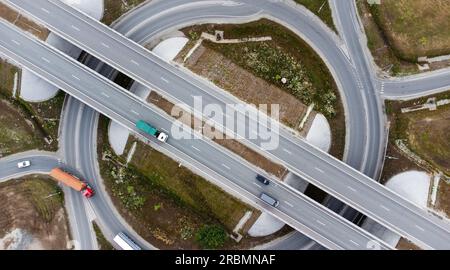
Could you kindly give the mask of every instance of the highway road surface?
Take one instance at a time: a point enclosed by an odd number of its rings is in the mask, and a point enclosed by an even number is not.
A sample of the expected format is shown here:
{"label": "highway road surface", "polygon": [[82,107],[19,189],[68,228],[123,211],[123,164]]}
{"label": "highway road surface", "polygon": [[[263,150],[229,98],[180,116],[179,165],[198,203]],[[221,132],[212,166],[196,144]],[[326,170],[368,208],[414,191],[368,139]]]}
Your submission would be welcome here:
{"label": "highway road surface", "polygon": [[[280,130],[280,145],[277,149],[264,151],[273,159],[279,161],[293,172],[331,194],[356,209],[364,213],[380,223],[396,232],[429,248],[443,248],[449,244],[443,244],[442,239],[450,238],[449,225],[431,214],[409,202],[391,191],[350,167],[303,141],[295,138],[288,131]],[[50,29],[136,80],[151,88],[160,90],[174,100],[183,100],[187,105],[193,106],[193,96],[203,96],[203,104],[230,104],[226,96],[221,97],[205,96],[205,92],[211,93],[211,86],[193,78],[169,65],[139,46],[109,28],[68,6],[58,1],[36,1],[30,2],[8,1],[36,17],[47,25]],[[367,63],[356,63],[356,67],[369,76]],[[259,139],[253,140],[248,140],[259,148],[265,142]],[[369,91],[372,85],[363,80],[362,89]],[[172,89],[177,95],[169,94],[161,89]],[[215,94],[224,93],[217,90]],[[183,93],[187,95],[184,99]]]}
{"label": "highway road surface", "polygon": [[98,117],[98,112],[88,107],[73,97],[67,96],[64,108],[63,123],[61,138],[63,145],[65,158],[68,164],[75,164],[77,171],[81,172],[82,178],[88,180],[96,192],[95,196],[89,199],[89,210],[93,218],[100,227],[105,237],[109,240],[111,244],[118,248],[112,240],[119,232],[123,232],[130,236],[140,246],[145,249],[154,249],[156,248],[143,239],[125,222],[112,203],[103,185],[100,181],[101,178],[99,174],[97,157],[96,144],[97,139],[96,132]]}
{"label": "highway road surface", "polygon": [[[264,188],[255,183],[256,169],[245,161],[226,150],[207,140],[200,139],[184,140],[171,140],[167,144],[153,146],[164,148],[187,160],[191,159],[206,165],[200,169],[211,176],[210,178],[226,181],[245,198],[258,203],[262,207],[288,224],[304,233],[326,247],[333,249],[372,249],[373,240],[379,241],[382,249],[388,246],[353,224],[301,194],[280,183]],[[173,126],[169,116],[162,114],[147,104],[140,104],[139,100],[131,98],[129,94],[77,62],[63,55],[41,42],[24,34],[19,30],[6,23],[2,22],[0,28],[3,38],[0,42],[0,50],[8,56],[60,88],[64,89],[74,96],[134,131],[134,123],[139,119],[143,119],[152,123],[164,130],[168,130]],[[263,190],[280,198],[280,206],[276,208],[268,207],[262,204],[258,197]],[[94,159],[86,162],[94,163]]]}

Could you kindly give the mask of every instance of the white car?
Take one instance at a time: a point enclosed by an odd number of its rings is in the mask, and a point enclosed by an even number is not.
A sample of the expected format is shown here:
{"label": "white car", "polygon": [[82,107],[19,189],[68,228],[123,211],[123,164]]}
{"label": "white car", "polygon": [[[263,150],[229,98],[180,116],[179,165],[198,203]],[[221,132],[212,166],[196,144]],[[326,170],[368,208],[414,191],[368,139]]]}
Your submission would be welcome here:
{"label": "white car", "polygon": [[157,137],[158,140],[162,142],[166,142],[168,138],[168,135],[166,133],[162,132],[160,132]]}
{"label": "white car", "polygon": [[18,168],[23,168],[27,167],[31,165],[30,161],[26,160],[28,161],[24,161],[20,162],[17,164]]}

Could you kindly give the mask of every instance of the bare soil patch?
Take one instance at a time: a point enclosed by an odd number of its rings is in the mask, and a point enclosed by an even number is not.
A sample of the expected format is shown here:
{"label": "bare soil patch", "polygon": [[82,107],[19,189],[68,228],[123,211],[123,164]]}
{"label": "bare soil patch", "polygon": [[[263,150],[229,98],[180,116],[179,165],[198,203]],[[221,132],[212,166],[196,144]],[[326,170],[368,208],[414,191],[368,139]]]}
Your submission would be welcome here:
{"label": "bare soil patch", "polygon": [[235,139],[226,139],[225,135],[217,131],[209,134],[205,131],[210,130],[215,130],[204,123],[206,122],[201,122],[201,127],[194,127],[194,116],[179,108],[177,109],[181,112],[178,117],[171,115],[171,114],[175,105],[165,99],[154,91],[152,91],[147,100],[148,101],[154,104],[163,110],[168,114],[190,126],[197,129],[204,127],[204,136],[211,138],[215,142],[233,152],[256,166],[257,166],[269,173],[282,180],[287,173],[287,169],[281,165],[271,161],[265,157],[249,148]]}
{"label": "bare soil patch", "polygon": [[20,79],[20,69],[10,63],[6,60],[0,58],[0,94],[9,97],[11,97],[13,93],[15,73],[18,77],[18,83],[20,82],[19,77]]}
{"label": "bare soil patch", "polygon": [[[421,158],[431,164],[433,168],[449,175],[450,165],[449,161],[450,155],[450,105],[441,106],[435,111],[430,111],[426,110],[401,114],[401,108],[422,104],[431,96],[413,100],[400,102],[396,101],[386,101],[386,107],[390,125],[389,143],[387,154],[388,158],[386,159],[382,176],[382,182],[384,183],[391,177],[398,173],[411,170],[427,170],[426,168],[422,168],[411,161],[395,146],[395,140],[402,139],[409,149]],[[435,208],[444,212],[448,216],[450,212],[450,184],[441,179],[439,184]],[[450,98],[450,92],[445,92],[434,96],[437,100]]]}
{"label": "bare soil patch", "polygon": [[[13,180],[0,184],[0,202],[2,206],[0,209],[0,237],[3,238],[12,231],[16,229],[20,229],[32,238],[18,246],[19,249],[67,249],[69,238],[70,238],[65,210],[63,206],[63,193],[53,180],[43,176],[31,176],[25,178]],[[7,245],[13,245],[14,243],[8,241]]]}
{"label": "bare soil patch", "polygon": [[[435,10],[445,1],[429,1],[425,0],[409,1],[400,1],[394,0],[382,1],[382,5],[369,5],[366,0],[356,0],[360,16],[365,29],[368,42],[368,46],[377,65],[383,73],[395,76],[400,76],[422,72],[418,68],[416,64],[419,56],[429,56],[442,55],[450,53],[449,43],[450,35],[448,28],[444,31],[441,24],[445,19],[447,21],[443,24],[448,24],[448,9]],[[450,66],[450,61],[444,61],[429,64],[430,70],[434,70]]]}
{"label": "bare soil patch", "polygon": [[[181,29],[192,41],[198,40],[203,32],[214,34],[215,30],[224,31],[224,39],[238,39],[270,36],[273,40],[262,42],[249,42],[233,44],[218,44],[204,41],[199,49],[192,56],[188,68],[205,77],[223,89],[243,100],[251,103],[255,102],[281,104],[282,116],[282,123],[292,127],[298,124],[306,105],[315,104],[314,109],[324,114],[327,118],[332,129],[332,145],[329,153],[341,160],[345,145],[345,119],[344,112],[337,87],[325,64],[308,44],[289,30],[271,21],[263,19],[258,21],[242,24],[216,24],[196,25]],[[176,60],[180,61],[186,52],[181,52]],[[281,77],[287,77],[288,83],[282,84]],[[312,121],[306,123],[305,133]],[[205,53],[206,48],[214,51]],[[285,94],[279,93],[280,88]],[[194,67],[200,64],[199,69]],[[265,82],[260,84],[259,79]]]}
{"label": "bare soil patch", "polygon": [[381,5],[374,5],[371,7],[372,15],[387,37],[389,42],[394,49],[401,57],[410,61],[416,61],[417,57],[422,56],[436,56],[450,54],[450,2],[446,0],[436,0],[432,1],[424,0],[383,0]]}
{"label": "bare soil patch", "polygon": [[[246,237],[246,231],[255,221],[260,212],[231,196],[224,191],[188,170],[169,158],[150,147],[139,142],[132,160],[129,165],[125,165],[125,158],[115,156],[107,143],[107,120],[102,117],[99,129],[99,157],[101,173],[108,191],[115,205],[121,214],[134,229],[144,238],[159,248],[164,249],[201,249],[195,238],[197,231],[205,224],[217,224],[224,227],[229,234],[247,210],[253,211],[253,215],[240,232]],[[237,243],[229,238],[222,248],[229,249],[239,249],[258,244],[258,239],[247,240]],[[272,238],[261,238],[260,241],[266,241]],[[106,155],[109,160],[101,159]],[[134,138],[129,139],[134,142]]]}
{"label": "bare soil patch", "polygon": [[147,0],[104,0],[104,14],[102,20],[101,20],[104,24],[109,25],[112,23],[121,16],[136,7],[140,4]]}
{"label": "bare soil patch", "polygon": [[421,248],[417,246],[408,240],[404,238],[400,238],[400,240],[397,245],[396,248],[399,250],[421,250]]}
{"label": "bare soil patch", "polygon": [[292,128],[297,129],[301,121],[306,114],[307,106],[302,103],[292,95],[271,84],[260,78],[256,77],[248,71],[234,63],[221,54],[207,47],[200,46],[192,56],[186,63],[186,67],[201,76],[207,78],[214,83],[247,103],[255,105],[268,104],[267,112],[270,116],[271,110],[270,104],[280,104],[280,121]]}
{"label": "bare soil patch", "polygon": [[447,216],[448,217],[450,217],[450,183],[441,180],[438,187],[438,191],[436,203],[435,208],[444,212]]}
{"label": "bare soil patch", "polygon": [[333,21],[331,9],[329,5],[329,4],[328,0],[295,0],[295,2],[299,3],[307,8],[315,14],[334,31],[337,32]]}
{"label": "bare soil patch", "polygon": [[0,119],[0,157],[23,151],[40,148],[43,143],[43,137],[36,128],[34,124],[30,121],[22,111],[17,109],[10,103],[4,100],[0,100],[0,112],[1,110]]}
{"label": "bare soil patch", "polygon": [[42,40],[46,40],[50,32],[48,29],[32,21],[25,17],[21,14],[3,3],[0,3],[0,17],[1,17],[25,31],[30,33],[38,38]]}

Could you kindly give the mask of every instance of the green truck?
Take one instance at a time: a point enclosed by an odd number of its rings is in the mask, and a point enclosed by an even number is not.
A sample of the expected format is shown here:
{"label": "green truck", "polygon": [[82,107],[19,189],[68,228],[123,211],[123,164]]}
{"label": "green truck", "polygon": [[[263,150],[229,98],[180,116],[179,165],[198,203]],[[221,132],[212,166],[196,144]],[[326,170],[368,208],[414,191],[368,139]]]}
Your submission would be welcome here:
{"label": "green truck", "polygon": [[160,141],[162,142],[166,142],[168,138],[168,135],[165,133],[158,130],[146,122],[142,120],[140,120],[136,122],[136,127],[140,130],[156,138]]}

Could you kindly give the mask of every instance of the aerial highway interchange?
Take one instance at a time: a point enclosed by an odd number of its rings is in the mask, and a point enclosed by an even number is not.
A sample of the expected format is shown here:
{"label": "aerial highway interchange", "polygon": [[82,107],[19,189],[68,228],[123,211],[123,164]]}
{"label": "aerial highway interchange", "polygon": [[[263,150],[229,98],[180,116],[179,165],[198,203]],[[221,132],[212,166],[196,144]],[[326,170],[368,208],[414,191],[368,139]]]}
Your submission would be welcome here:
{"label": "aerial highway interchange", "polygon": [[[246,145],[280,163],[299,176],[324,190],[348,205],[396,232],[430,249],[449,249],[450,237],[449,224],[411,203],[373,180],[379,178],[387,136],[381,102],[381,97],[410,98],[444,90],[449,85],[447,71],[435,72],[425,76],[394,80],[381,79],[376,76],[369,62],[367,49],[361,41],[359,25],[353,1],[331,1],[331,7],[339,19],[337,24],[341,38],[330,31],[316,18],[311,20],[311,14],[282,1],[262,1],[256,5],[253,0],[238,3],[201,1],[157,1],[136,10],[136,15],[122,18],[114,27],[116,32],[59,1],[21,1],[7,0],[6,2],[35,18],[51,30],[94,56],[140,83],[189,108],[193,106],[193,96],[203,96],[204,105],[209,103],[220,104],[237,103],[236,99],[194,77],[181,68],[165,62],[131,40],[142,43],[150,37],[160,35],[166,30],[204,21],[243,22],[267,17],[284,25],[308,41],[327,64],[336,80],[344,100],[347,126],[347,146],[343,163],[293,135],[284,128],[279,129],[280,143],[279,148],[268,150],[262,148],[260,140],[244,139]],[[68,99],[63,123],[76,122],[81,124],[63,126],[64,162],[79,170],[99,190],[104,190],[99,182],[95,164],[95,126],[98,116],[96,110],[128,128],[157,149],[199,170],[222,185],[238,193],[324,247],[331,249],[370,249],[372,241],[378,242],[381,249],[392,248],[362,229],[283,183],[279,183],[266,188],[267,192],[282,200],[277,208],[269,207],[261,203],[258,198],[261,188],[245,180],[264,173],[254,166],[207,140],[169,140],[167,144],[158,144],[139,133],[134,124],[138,119],[144,119],[166,131],[171,129],[172,121],[155,108],[42,42],[25,35],[6,22],[0,24],[2,36],[0,51],[49,82],[64,90],[78,100]],[[81,243],[80,248],[91,249],[92,232],[86,229],[88,225],[83,210],[94,212],[109,240],[119,231],[126,231],[141,247],[154,248],[130,229],[118,215],[108,198],[100,193],[86,203],[72,190],[71,200],[82,206],[72,218],[84,231],[75,236]],[[43,168],[33,168],[47,171],[56,161],[42,155]],[[1,177],[12,176],[17,172],[2,171]],[[100,70],[103,66],[94,60],[92,66]],[[328,206],[341,207],[338,203],[330,201]],[[308,241],[297,239],[298,243],[308,246]],[[102,71],[112,76],[111,68]],[[177,8],[182,8],[186,12],[177,13]],[[11,163],[0,163],[5,168]],[[380,94],[380,87],[384,87],[384,93]],[[192,152],[192,146],[200,150]],[[81,141],[73,141],[73,136]],[[43,61],[53,65],[44,65]],[[87,108],[83,103],[94,109]]]}

